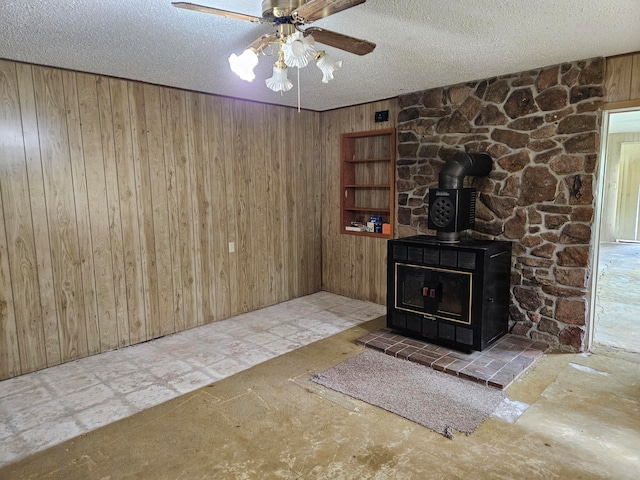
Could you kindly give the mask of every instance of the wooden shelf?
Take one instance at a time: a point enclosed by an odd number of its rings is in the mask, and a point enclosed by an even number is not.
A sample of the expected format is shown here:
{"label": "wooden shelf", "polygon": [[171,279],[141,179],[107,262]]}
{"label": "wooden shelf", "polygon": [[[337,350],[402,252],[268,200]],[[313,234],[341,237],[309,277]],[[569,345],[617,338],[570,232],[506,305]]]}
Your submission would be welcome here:
{"label": "wooden shelf", "polygon": [[345,159],[344,162],[349,163],[368,162],[366,163],[375,162],[387,162],[391,161],[391,158],[387,157],[383,157],[385,158],[361,158]]}
{"label": "wooden shelf", "polygon": [[378,233],[371,232],[343,231],[344,235],[345,234],[368,237],[383,238],[391,238],[390,235],[386,235]]}
{"label": "wooden shelf", "polygon": [[[341,229],[344,234],[382,238],[393,238],[395,194],[394,188],[395,180],[395,128],[349,133],[341,135]],[[383,223],[389,224],[389,233],[361,232],[348,231],[344,228],[355,222],[366,224],[372,215],[382,217]]]}
{"label": "wooden shelf", "polygon": [[347,207],[343,210],[353,212],[376,212],[387,213],[391,210],[387,207],[378,208],[376,207]]}
{"label": "wooden shelf", "polygon": [[370,189],[386,189],[390,188],[390,184],[372,184],[368,185],[360,184],[354,184],[352,185],[345,185],[344,188],[349,188]]}

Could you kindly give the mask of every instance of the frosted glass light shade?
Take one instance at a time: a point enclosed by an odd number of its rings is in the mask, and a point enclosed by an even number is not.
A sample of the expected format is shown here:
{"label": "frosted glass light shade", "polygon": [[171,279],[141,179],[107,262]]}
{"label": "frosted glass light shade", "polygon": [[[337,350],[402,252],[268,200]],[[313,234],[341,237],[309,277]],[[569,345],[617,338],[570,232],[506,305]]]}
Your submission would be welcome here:
{"label": "frosted glass light shade", "polygon": [[322,83],[327,83],[334,78],[333,73],[337,69],[341,68],[342,64],[342,60],[336,61],[334,60],[322,50],[316,56],[316,64],[323,73]]}
{"label": "frosted glass light shade", "polygon": [[297,31],[288,37],[286,42],[282,45],[281,49],[284,54],[284,63],[288,66],[301,68],[305,67],[316,54],[315,41],[311,35],[305,37],[301,32]]}
{"label": "frosted glass light shade", "polygon": [[231,70],[235,73],[242,79],[251,82],[256,78],[253,69],[258,65],[258,55],[253,49],[247,49],[239,56],[232,54],[230,55],[229,59]]}
{"label": "frosted glass light shade", "polygon": [[266,86],[275,92],[285,92],[291,89],[293,86],[292,82],[288,79],[286,66],[283,68],[276,65],[275,64],[273,68],[273,76],[265,80]]}

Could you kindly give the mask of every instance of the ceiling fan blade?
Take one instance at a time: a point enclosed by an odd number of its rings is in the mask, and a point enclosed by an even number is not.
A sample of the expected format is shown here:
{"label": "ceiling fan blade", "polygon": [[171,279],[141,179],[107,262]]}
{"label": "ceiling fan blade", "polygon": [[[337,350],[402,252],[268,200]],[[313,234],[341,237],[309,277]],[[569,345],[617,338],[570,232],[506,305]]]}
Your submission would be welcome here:
{"label": "ceiling fan blade", "polygon": [[376,44],[368,41],[316,27],[310,27],[304,30],[304,36],[311,34],[316,41],[337,48],[359,55],[365,55],[375,50]]}
{"label": "ceiling fan blade", "polygon": [[300,23],[309,23],[363,3],[367,0],[312,0],[302,5],[292,12],[292,16]]}
{"label": "ceiling fan blade", "polygon": [[262,18],[240,13],[228,11],[186,2],[171,2],[174,7],[205,13],[218,15],[223,17],[250,21],[258,24],[264,20]]}

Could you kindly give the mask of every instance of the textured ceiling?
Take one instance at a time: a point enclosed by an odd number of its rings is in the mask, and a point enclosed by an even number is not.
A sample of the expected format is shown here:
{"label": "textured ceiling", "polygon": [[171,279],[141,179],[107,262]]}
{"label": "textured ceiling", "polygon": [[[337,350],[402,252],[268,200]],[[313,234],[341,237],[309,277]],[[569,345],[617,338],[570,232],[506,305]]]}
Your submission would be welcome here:
{"label": "textured ceiling", "polygon": [[[609,56],[640,50],[640,0],[369,0],[363,4],[318,21],[312,25],[376,42],[377,47],[371,54],[361,57],[326,46],[327,53],[344,61],[333,82],[321,84],[321,71],[312,65],[300,70],[300,95],[303,108],[320,111],[393,97],[405,93],[598,56]],[[239,53],[258,36],[273,30],[269,24],[257,24],[174,8],[168,0],[1,0],[0,5],[0,58],[89,72],[276,104],[296,106],[298,86],[283,95],[267,90],[263,80],[271,75],[273,57],[262,57],[253,83],[244,82],[230,72],[227,59],[231,52]],[[204,5],[261,16],[261,0],[191,0]],[[296,83],[296,71],[291,69],[290,78]]]}

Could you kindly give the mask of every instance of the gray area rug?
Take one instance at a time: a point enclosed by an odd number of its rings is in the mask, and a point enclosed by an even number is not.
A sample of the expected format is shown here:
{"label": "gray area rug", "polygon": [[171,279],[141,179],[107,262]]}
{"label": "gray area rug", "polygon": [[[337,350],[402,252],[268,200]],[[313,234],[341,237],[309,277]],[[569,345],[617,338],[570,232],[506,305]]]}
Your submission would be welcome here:
{"label": "gray area rug", "polygon": [[324,372],[315,375],[311,380],[321,385],[384,409],[424,426],[449,438],[453,438],[454,431],[470,434],[493,412],[506,396],[503,391],[482,385],[405,360],[396,358],[373,350],[366,351],[339,364]]}

